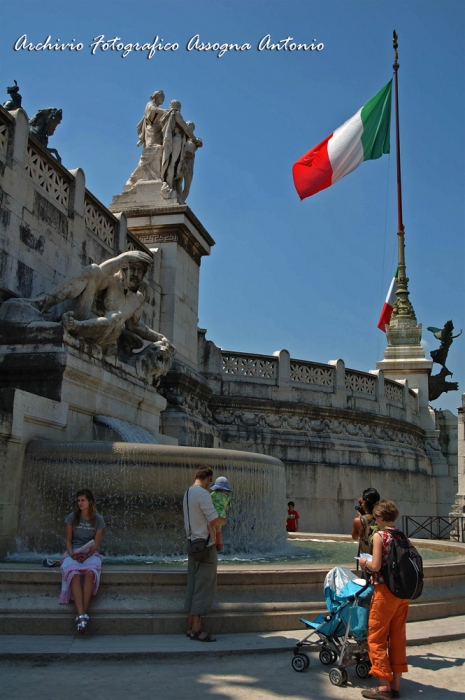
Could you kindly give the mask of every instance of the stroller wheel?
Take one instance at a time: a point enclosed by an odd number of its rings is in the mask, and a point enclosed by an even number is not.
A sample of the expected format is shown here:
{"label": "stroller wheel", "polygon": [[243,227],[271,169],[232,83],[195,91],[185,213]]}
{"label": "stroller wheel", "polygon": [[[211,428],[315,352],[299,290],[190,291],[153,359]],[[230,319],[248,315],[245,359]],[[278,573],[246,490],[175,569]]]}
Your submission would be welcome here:
{"label": "stroller wheel", "polygon": [[358,676],[363,679],[368,677],[368,676],[370,672],[370,665],[365,662],[360,662],[356,665],[355,669]]}
{"label": "stroller wheel", "polygon": [[322,649],[319,654],[319,661],[324,665],[329,665],[335,661],[335,654],[331,650],[323,649]]}
{"label": "stroller wheel", "polygon": [[298,672],[303,672],[310,666],[310,661],[309,657],[305,654],[296,654],[293,658],[291,663],[294,670]]}
{"label": "stroller wheel", "polygon": [[338,668],[338,667],[330,670],[329,674],[329,678],[331,683],[336,686],[340,686],[348,681],[348,676],[347,671],[343,668]]}

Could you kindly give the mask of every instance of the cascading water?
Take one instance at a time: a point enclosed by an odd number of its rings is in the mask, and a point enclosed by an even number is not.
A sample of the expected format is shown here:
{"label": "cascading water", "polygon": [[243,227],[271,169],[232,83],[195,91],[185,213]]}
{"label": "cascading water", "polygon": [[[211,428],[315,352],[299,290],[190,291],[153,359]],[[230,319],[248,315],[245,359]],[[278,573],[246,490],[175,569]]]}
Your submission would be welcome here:
{"label": "cascading water", "polygon": [[120,440],[124,442],[134,443],[155,444],[159,444],[153,435],[143,428],[126,421],[112,417],[101,415],[95,415],[93,421],[94,437],[97,441],[101,440],[108,441],[104,434],[109,434],[111,438],[109,441]]}
{"label": "cascading water", "polygon": [[282,548],[286,541],[285,524],[286,511],[284,467],[278,459],[258,454],[229,450],[126,443],[95,442],[91,443],[56,443],[34,440],[28,446],[24,470],[18,545],[18,552],[61,552],[64,548],[65,517],[71,511],[75,493],[80,488],[91,488],[96,498],[99,512],[104,516],[107,525],[101,549],[112,556],[169,555],[185,551],[185,535],[182,513],[182,499],[186,488],[192,484],[195,471],[199,466],[208,465],[213,469],[214,478],[222,474],[228,478],[234,490],[224,537],[233,552],[269,552]]}

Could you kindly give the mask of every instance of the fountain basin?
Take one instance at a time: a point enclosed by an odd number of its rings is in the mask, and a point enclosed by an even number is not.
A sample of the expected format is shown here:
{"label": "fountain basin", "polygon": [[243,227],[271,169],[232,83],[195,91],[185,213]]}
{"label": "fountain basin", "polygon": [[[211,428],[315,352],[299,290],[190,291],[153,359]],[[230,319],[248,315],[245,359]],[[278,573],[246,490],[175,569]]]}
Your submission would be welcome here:
{"label": "fountain basin", "polygon": [[[259,632],[302,628],[299,617],[311,618],[325,611],[323,591],[324,578],[332,565],[268,566],[219,566],[218,590],[213,609],[208,618],[208,628],[218,633]],[[187,577],[185,566],[168,570],[152,565],[104,565],[99,593],[92,602],[89,632],[95,634],[182,634],[185,630],[185,615],[182,611]],[[72,605],[58,606],[61,579],[59,569],[45,569],[38,564],[2,563],[0,567],[0,634],[73,634],[74,609]],[[442,547],[454,546],[457,557],[450,559],[425,562],[425,583],[423,595],[410,605],[409,620],[416,621],[465,614],[465,544],[413,540],[415,546]],[[353,561],[346,564],[353,569]]]}
{"label": "fountain basin", "polygon": [[286,515],[284,466],[280,460],[260,454],[231,450],[117,442],[63,443],[33,440],[28,445],[24,468],[17,552],[64,552],[65,518],[71,511],[76,490],[89,487],[94,493],[99,511],[105,519],[106,525],[101,549],[111,556],[138,555],[168,555],[185,551],[185,535],[182,512],[183,493],[192,483],[196,468],[205,465],[212,467],[215,476],[226,475],[233,488],[232,505],[223,535],[233,551],[272,551],[286,542],[284,526]]}

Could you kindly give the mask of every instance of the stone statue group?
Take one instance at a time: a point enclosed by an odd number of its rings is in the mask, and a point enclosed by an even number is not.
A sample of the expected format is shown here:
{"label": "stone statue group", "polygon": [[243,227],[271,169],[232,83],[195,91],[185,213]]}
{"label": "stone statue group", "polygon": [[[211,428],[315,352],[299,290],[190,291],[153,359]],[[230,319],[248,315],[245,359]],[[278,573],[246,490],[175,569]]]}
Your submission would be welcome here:
{"label": "stone statue group", "polygon": [[[67,333],[89,344],[98,346],[104,355],[117,358],[134,367],[138,375],[156,386],[163,375],[167,372],[177,351],[169,340],[144,324],[141,319],[144,297],[139,290],[144,277],[152,262],[151,256],[141,252],[126,252],[98,265],[94,264],[84,267],[81,273],[65,281],[53,290],[34,299],[11,299],[2,304],[0,310],[0,323],[17,325],[37,331],[60,323]],[[195,124],[191,121],[185,122],[181,114],[181,104],[176,100],[171,101],[168,109],[161,109],[165,98],[163,91],[159,90],[152,94],[137,128],[139,140],[137,146],[144,146],[139,162],[124,188],[127,193],[140,181],[160,182],[162,196],[166,199],[176,199],[180,203],[184,203],[189,193],[193,176],[195,154],[203,142],[194,135]],[[52,135],[62,118],[62,109],[48,108],[38,111],[30,121],[30,133],[48,148],[48,137]],[[10,98],[3,105],[9,112],[21,108],[22,98],[16,81],[6,89]],[[61,163],[57,149],[47,149],[52,152]]]}
{"label": "stone statue group", "polygon": [[137,132],[139,137],[138,146],[143,145],[143,150],[138,165],[128,180],[124,189],[129,192],[138,181],[158,181],[162,183],[161,190],[162,196],[167,199],[171,198],[174,190],[181,203],[185,202],[190,190],[193,176],[195,154],[198,148],[202,146],[202,141],[194,135],[195,124],[191,121],[185,122],[181,115],[181,103],[175,99],[171,101],[168,109],[160,108],[165,99],[164,91],[158,90],[151,95],[150,101],[146,106],[142,120],[137,124]]}
{"label": "stone statue group", "polygon": [[[180,111],[182,106],[178,100],[172,100],[168,109],[161,109],[165,99],[164,91],[158,90],[151,95],[141,120],[137,125],[138,141],[137,146],[144,146],[139,162],[123,190],[128,193],[139,181],[153,181],[161,183],[161,195],[166,199],[172,199],[174,194],[179,203],[184,203],[189,195],[193,177],[195,155],[198,148],[203,146],[202,140],[194,135],[195,125],[192,121],[184,121]],[[38,111],[30,121],[30,133],[41,142],[61,163],[61,159],[56,149],[48,148],[48,137],[52,135],[62,119],[62,110],[49,107]],[[2,105],[9,111],[15,110],[21,107],[22,98],[16,80],[14,86],[6,87],[10,98]]]}

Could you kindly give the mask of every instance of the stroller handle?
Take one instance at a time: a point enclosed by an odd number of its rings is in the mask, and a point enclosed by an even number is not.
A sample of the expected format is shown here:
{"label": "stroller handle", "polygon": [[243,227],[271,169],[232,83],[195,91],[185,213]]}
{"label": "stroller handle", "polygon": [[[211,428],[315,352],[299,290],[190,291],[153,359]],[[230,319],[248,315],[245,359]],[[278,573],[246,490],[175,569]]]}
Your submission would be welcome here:
{"label": "stroller handle", "polygon": [[[356,600],[371,586],[370,582],[365,580],[364,585],[360,587],[359,591],[355,591],[348,596],[347,597],[348,601],[352,600]],[[361,584],[356,584],[359,585]]]}

